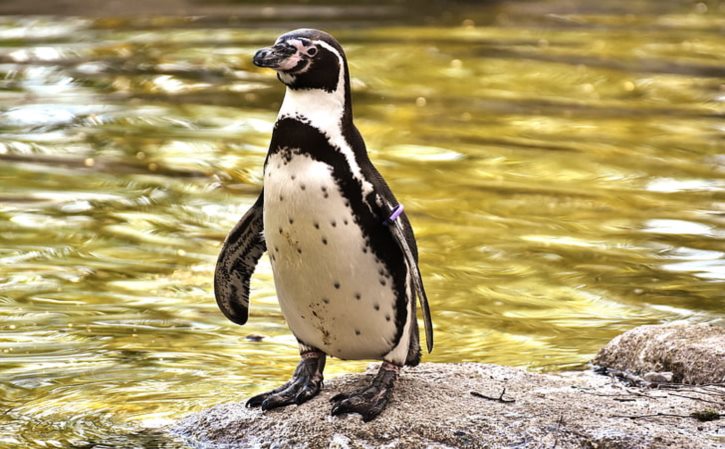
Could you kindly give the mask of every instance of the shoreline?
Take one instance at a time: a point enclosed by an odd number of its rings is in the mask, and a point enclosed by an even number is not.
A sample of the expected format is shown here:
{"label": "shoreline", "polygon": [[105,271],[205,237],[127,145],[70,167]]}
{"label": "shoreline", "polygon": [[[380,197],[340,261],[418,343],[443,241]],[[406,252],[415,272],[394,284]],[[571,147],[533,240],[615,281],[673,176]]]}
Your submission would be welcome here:
{"label": "shoreline", "polygon": [[[615,338],[595,358],[603,375],[591,370],[539,374],[516,368],[477,363],[425,363],[402,372],[387,408],[377,419],[365,424],[359,415],[331,416],[329,399],[338,393],[352,390],[370,381],[379,364],[371,364],[364,375],[346,374],[330,380],[318,396],[303,404],[263,412],[245,407],[243,402],[221,404],[186,417],[168,430],[194,448],[250,448],[365,449],[383,447],[388,449],[439,448],[558,448],[660,449],[666,447],[685,449],[718,449],[725,443],[725,356],[725,329],[707,324],[692,325],[676,323],[669,325],[639,327]],[[697,367],[697,379],[687,377],[689,367]],[[628,360],[643,363],[640,367],[627,368]],[[675,380],[699,380],[700,385],[675,382]],[[668,366],[675,371],[645,371]],[[689,362],[681,364],[679,357],[687,357]]]}

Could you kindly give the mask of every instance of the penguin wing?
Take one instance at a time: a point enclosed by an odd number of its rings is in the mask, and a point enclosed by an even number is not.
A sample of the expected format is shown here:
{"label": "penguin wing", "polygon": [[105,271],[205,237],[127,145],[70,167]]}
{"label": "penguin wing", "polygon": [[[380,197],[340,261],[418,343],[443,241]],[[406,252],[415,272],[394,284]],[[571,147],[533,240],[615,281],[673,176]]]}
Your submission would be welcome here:
{"label": "penguin wing", "polygon": [[225,240],[217,261],[214,278],[214,291],[217,303],[224,315],[230,320],[240,325],[245,324],[248,318],[249,303],[250,280],[259,259],[266,250],[266,246],[263,235],[263,190],[254,204],[245,214],[229,234]]}
{"label": "penguin wing", "polygon": [[399,205],[388,185],[374,166],[369,162],[361,166],[366,177],[373,185],[379,201],[382,205],[380,221],[388,226],[396,242],[402,251],[407,270],[413,280],[414,294],[420,302],[423,315],[427,347],[428,353],[433,350],[433,328],[429,304],[418,265],[418,256],[417,247],[412,227],[405,213],[400,214],[396,220],[389,220],[395,207]]}
{"label": "penguin wing", "polygon": [[430,310],[417,261],[417,251],[411,225],[406,217],[402,216],[397,219],[386,221],[395,239],[404,255],[407,267],[412,279],[415,294],[420,302],[423,315],[427,347],[428,352],[431,352],[433,348],[433,330]]}
{"label": "penguin wing", "polygon": [[[405,213],[400,214],[397,220],[389,220],[394,208],[399,205],[392,192],[382,176],[368,158],[365,144],[363,139],[356,127],[352,126],[348,131],[348,136],[351,145],[354,149],[364,177],[374,186],[373,201],[369,203],[379,205],[380,223],[386,223],[404,256],[404,261],[413,281],[414,295],[418,297],[422,308],[428,353],[433,350],[433,330],[430,310],[421,275],[418,265],[418,258],[417,247],[412,227]],[[411,298],[414,302],[416,298]]]}

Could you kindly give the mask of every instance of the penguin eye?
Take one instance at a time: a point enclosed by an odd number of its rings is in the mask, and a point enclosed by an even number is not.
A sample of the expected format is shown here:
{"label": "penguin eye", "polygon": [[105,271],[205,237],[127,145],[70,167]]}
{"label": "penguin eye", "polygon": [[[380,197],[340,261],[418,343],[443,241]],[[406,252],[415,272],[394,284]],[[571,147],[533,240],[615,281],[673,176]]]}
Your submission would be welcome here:
{"label": "penguin eye", "polygon": [[316,47],[312,47],[307,50],[307,54],[310,56],[315,56],[316,53],[317,55],[317,49]]}

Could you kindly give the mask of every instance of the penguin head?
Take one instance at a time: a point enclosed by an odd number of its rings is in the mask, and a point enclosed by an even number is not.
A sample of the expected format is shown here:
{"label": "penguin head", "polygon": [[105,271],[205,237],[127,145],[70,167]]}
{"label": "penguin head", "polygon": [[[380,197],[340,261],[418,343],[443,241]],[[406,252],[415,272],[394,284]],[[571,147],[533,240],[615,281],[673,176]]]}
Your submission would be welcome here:
{"label": "penguin head", "polygon": [[259,49],[253,57],[253,62],[256,66],[271,68],[277,71],[277,78],[292,89],[321,89],[328,92],[333,92],[338,89],[341,72],[347,80],[346,60],[342,47],[329,33],[312,29],[299,29],[283,34],[278,38],[273,46]]}

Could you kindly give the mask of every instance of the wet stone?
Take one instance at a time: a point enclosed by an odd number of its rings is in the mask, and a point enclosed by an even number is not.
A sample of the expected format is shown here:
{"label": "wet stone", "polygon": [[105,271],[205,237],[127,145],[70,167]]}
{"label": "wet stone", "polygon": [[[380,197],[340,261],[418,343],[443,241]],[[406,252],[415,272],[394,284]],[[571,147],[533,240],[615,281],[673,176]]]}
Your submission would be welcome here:
{"label": "wet stone", "polygon": [[720,326],[705,323],[695,324],[680,322],[661,325],[650,325],[637,327],[611,340],[596,356],[593,363],[602,367],[620,370],[643,376],[653,373],[660,373],[666,378],[670,378],[675,382],[691,384],[725,383],[725,329]]}
{"label": "wet stone", "polygon": [[[407,367],[402,371],[386,410],[372,422],[365,424],[358,415],[330,417],[330,399],[337,394],[350,392],[366,384],[381,364],[370,365],[366,376],[360,373],[348,374],[326,381],[322,392],[303,406],[292,406],[270,412],[246,408],[243,402],[221,404],[184,418],[169,430],[182,438],[194,449],[259,447],[259,441],[271,448],[304,447],[310,449],[348,448],[353,449],[388,447],[393,449],[444,448],[476,449],[495,448],[543,448],[570,449],[593,448],[628,449],[716,449],[723,446],[714,436],[721,434],[722,420],[702,422],[689,418],[630,419],[629,416],[652,415],[653,400],[642,400],[642,395],[651,395],[651,390],[629,387],[625,389],[617,380],[588,371],[553,374],[531,373],[519,368],[473,363],[424,363],[414,368]],[[691,399],[658,393],[656,407],[669,413],[686,415],[696,402]],[[471,391],[497,399],[505,387],[505,398],[515,402],[503,403],[474,396]],[[289,446],[293,435],[298,446]],[[637,400],[617,401],[623,398],[632,398]]]}

